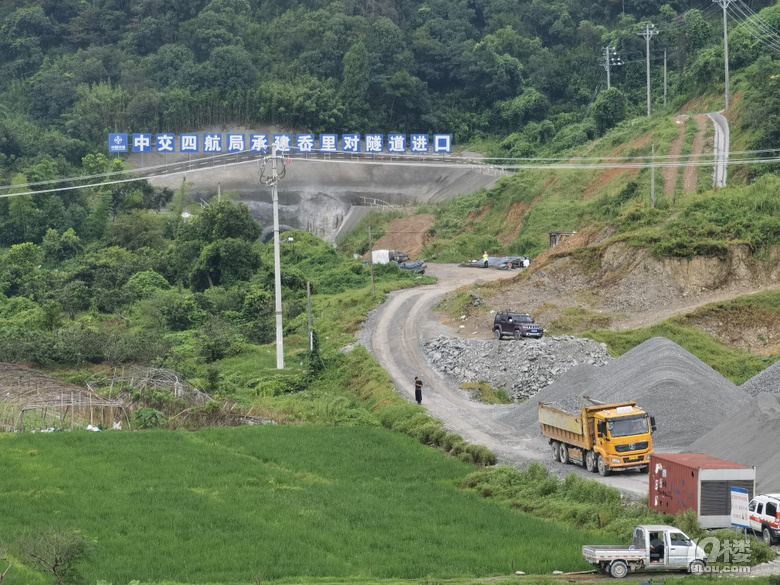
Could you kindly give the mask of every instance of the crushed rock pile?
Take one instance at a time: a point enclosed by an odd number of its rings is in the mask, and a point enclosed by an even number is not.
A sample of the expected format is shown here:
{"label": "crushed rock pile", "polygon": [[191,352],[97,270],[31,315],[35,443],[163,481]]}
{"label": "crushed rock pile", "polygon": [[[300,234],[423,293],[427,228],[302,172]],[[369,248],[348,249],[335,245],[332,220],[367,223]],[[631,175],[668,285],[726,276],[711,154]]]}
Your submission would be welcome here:
{"label": "crushed rock pile", "polygon": [[749,402],[750,396],[706,364],[669,339],[657,337],[644,342],[602,368],[582,365],[570,369],[553,383],[539,392],[516,411],[505,415],[521,433],[538,434],[538,402],[550,403],[565,410],[576,410],[587,403],[583,395],[604,402],[616,402],[632,400],[656,418],[658,429],[653,438],[657,451],[678,451],[686,448]]}
{"label": "crushed rock pile", "polygon": [[738,387],[753,396],[756,396],[762,393],[780,393],[780,361],[778,361],[755,376],[744,382]]}
{"label": "crushed rock pile", "polygon": [[756,467],[756,485],[757,493],[780,493],[780,428],[780,394],[762,393],[738,409],[734,409],[733,414],[712,430],[690,445],[687,451],[704,453],[745,465]]}
{"label": "crushed rock pile", "polygon": [[605,345],[588,339],[565,336],[552,336],[540,339],[525,339],[517,341],[478,340],[438,337],[424,345],[424,350],[431,366],[443,374],[454,377],[459,383],[483,381],[495,388],[505,388],[513,400],[520,401],[528,398],[550,384],[568,370],[581,364],[587,364],[593,367],[603,366],[614,359],[607,353]]}

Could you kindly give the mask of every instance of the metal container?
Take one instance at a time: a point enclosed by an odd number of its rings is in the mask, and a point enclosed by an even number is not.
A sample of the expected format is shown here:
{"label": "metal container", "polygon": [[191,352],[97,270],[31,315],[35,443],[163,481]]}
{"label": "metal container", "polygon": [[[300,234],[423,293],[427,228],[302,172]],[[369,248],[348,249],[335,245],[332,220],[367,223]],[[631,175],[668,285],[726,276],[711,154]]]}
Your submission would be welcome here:
{"label": "metal container", "polygon": [[695,510],[701,526],[705,528],[721,528],[731,526],[731,487],[748,490],[748,499],[752,499],[755,492],[755,468],[716,458],[706,454],[690,453],[669,453],[665,454],[653,453],[650,460],[649,477],[649,507],[658,511],[671,514],[691,509]]}

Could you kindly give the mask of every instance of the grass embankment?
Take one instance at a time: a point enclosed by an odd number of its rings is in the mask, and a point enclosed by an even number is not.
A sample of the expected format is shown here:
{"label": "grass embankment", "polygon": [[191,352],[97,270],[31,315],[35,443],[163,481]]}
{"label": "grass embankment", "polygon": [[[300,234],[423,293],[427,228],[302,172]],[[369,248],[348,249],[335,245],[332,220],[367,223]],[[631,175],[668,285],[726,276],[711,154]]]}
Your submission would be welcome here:
{"label": "grass embankment", "polygon": [[[772,290],[709,304],[690,313],[669,319],[650,327],[623,331],[596,330],[588,331],[582,334],[606,344],[612,356],[619,356],[650,338],[657,336],[667,337],[696,356],[729,380],[739,385],[765,369],[780,357],[776,352],[777,341],[766,337],[770,331],[776,330],[780,319],[780,291]],[[764,345],[771,351],[767,354],[759,354],[727,342],[730,336],[736,336],[740,339],[751,339],[754,345]],[[723,338],[710,335],[708,331],[721,333]]]}
{"label": "grass embankment", "polygon": [[[115,432],[8,435],[0,439],[0,507],[3,511],[0,540],[12,545],[22,532],[43,530],[53,525],[81,532],[95,546],[93,559],[81,567],[88,583],[101,579],[120,585],[135,579],[149,583],[173,578],[182,583],[249,583],[260,577],[264,580],[308,578],[354,579],[391,578],[404,579],[441,578],[508,574],[517,568],[533,574],[586,568],[578,551],[584,542],[605,542],[602,538],[568,526],[514,511],[457,488],[473,467],[424,447],[406,437],[375,428],[338,428],[314,426],[268,426],[202,430],[196,433],[153,431],[132,434]],[[3,585],[36,585],[51,581],[19,564],[23,559],[19,551]]]}

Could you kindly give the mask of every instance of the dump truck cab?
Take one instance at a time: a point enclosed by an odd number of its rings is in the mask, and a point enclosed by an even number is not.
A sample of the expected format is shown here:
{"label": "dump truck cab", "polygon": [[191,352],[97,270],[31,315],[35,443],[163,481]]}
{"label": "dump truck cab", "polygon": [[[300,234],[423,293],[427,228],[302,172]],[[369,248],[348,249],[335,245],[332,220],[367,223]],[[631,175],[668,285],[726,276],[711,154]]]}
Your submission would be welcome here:
{"label": "dump truck cab", "polygon": [[[591,411],[594,428],[594,451],[601,455],[601,461],[597,464],[602,475],[602,465],[609,469],[632,468],[637,467],[644,472],[648,470],[650,455],[652,451],[652,442],[651,433],[655,424],[650,416],[634,404],[625,404],[621,405],[600,405]],[[584,407],[591,410],[595,407]]]}

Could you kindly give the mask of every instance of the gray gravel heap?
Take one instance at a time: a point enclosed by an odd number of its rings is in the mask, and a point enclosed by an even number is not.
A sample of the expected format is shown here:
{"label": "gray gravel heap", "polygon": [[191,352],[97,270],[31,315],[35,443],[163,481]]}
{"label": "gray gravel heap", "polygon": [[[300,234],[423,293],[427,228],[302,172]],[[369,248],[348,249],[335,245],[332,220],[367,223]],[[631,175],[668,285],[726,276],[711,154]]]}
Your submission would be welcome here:
{"label": "gray gravel heap", "polygon": [[513,400],[520,401],[534,395],[541,389],[547,386],[571,368],[580,364],[588,364],[592,366],[602,366],[613,360],[607,353],[605,345],[587,339],[568,336],[551,336],[540,339],[506,340],[492,340],[456,339],[446,337],[438,337],[424,345],[424,349],[428,360],[432,367],[443,374],[454,377],[459,383],[483,381],[495,388],[505,388]]}
{"label": "gray gravel heap", "polygon": [[780,394],[762,393],[740,408],[715,428],[690,445],[688,451],[704,453],[745,465],[756,467],[756,484],[757,492],[772,493],[780,492]]}
{"label": "gray gravel heap", "polygon": [[743,383],[738,387],[753,396],[757,396],[761,393],[780,393],[780,361],[773,364],[769,367]]}
{"label": "gray gravel heap", "polygon": [[653,438],[658,452],[682,450],[715,427],[749,402],[749,396],[709,366],[669,339],[657,337],[649,339],[604,367],[578,366],[568,371],[552,384],[538,393],[514,413],[507,414],[520,433],[535,434],[539,432],[537,411],[539,402],[551,403],[568,410],[587,404],[582,397],[586,395],[603,402],[615,402],[632,400],[656,418],[658,429]]}

